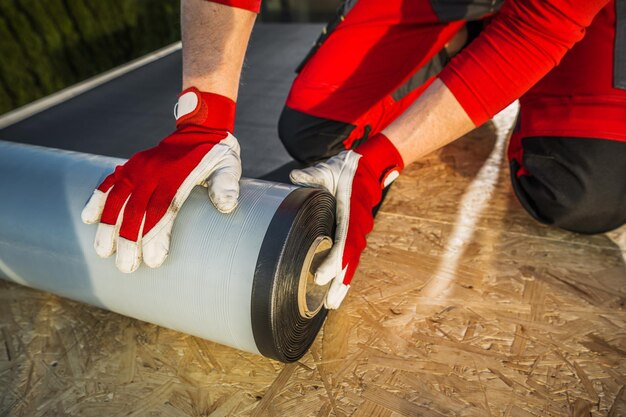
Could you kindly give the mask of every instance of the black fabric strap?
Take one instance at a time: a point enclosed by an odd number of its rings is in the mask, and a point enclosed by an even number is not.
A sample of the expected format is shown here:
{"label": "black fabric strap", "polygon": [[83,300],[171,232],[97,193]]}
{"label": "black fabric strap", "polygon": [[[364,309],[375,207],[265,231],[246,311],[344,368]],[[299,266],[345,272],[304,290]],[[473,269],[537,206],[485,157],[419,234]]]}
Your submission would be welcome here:
{"label": "black fabric strap", "polygon": [[442,22],[449,22],[459,20],[465,20],[470,21],[483,19],[485,17],[498,11],[505,0],[430,0],[433,9],[438,18]]}
{"label": "black fabric strap", "polygon": [[616,0],[616,33],[614,59],[614,87],[617,88],[626,90],[626,0]]}

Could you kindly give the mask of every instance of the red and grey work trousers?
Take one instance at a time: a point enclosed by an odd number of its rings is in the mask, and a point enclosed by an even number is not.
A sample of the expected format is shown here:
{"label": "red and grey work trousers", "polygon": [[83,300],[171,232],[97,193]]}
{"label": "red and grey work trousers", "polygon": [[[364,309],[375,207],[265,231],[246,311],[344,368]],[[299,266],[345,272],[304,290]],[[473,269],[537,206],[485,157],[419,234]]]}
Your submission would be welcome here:
{"label": "red and grey work trousers", "polygon": [[[308,164],[327,158],[343,150],[355,147],[389,124],[413,102],[435,78],[448,61],[445,45],[466,25],[474,29],[483,25],[482,20],[494,15],[502,2],[421,0],[359,0],[346,2],[335,21],[330,23],[301,67],[293,84],[279,123],[279,135],[288,152],[298,161]],[[585,37],[570,50],[558,66],[520,98],[521,109],[517,127],[508,148],[513,188],[523,207],[540,222],[583,233],[600,233],[626,224],[626,90],[616,82],[616,4],[612,0],[595,18]]]}

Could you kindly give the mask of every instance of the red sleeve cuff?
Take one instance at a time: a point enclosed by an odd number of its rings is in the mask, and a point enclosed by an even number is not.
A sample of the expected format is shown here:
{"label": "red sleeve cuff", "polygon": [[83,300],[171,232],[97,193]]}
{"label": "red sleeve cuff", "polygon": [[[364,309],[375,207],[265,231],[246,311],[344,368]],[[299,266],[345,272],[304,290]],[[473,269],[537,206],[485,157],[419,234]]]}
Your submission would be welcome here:
{"label": "red sleeve cuff", "polygon": [[216,3],[223,4],[229,6],[243,9],[248,10],[255,13],[259,13],[260,9],[261,0],[207,0]]}

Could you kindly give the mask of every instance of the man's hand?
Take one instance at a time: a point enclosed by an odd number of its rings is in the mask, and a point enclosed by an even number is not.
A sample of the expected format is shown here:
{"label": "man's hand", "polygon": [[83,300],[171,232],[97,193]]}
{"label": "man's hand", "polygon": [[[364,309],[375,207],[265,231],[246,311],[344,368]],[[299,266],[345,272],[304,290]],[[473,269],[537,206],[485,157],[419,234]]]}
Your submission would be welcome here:
{"label": "man's hand", "polygon": [[291,181],[298,185],[324,188],[337,198],[337,225],[335,243],[328,256],[316,271],[315,280],[317,284],[324,285],[333,280],[325,300],[326,308],[337,309],[346,295],[361,255],[366,245],[366,237],[373,227],[372,209],[381,201],[382,189],[397,178],[404,165],[400,155],[392,143],[381,133],[369,139],[366,143],[355,150],[345,151],[326,161],[305,169],[292,171],[290,175]]}
{"label": "man's hand", "polygon": [[236,208],[239,192],[239,181],[241,174],[240,150],[238,142],[232,134],[236,104],[228,98],[216,94],[201,92],[192,87],[180,93],[177,108],[177,130],[153,148],[135,154],[123,165],[117,167],[97,188],[82,212],[82,219],[85,224],[99,223],[94,244],[95,249],[99,256],[108,257],[117,251],[116,264],[120,271],[128,273],[135,271],[143,261],[150,267],[158,267],[163,263],[169,252],[171,230],[176,216],[195,185],[207,185],[210,199],[220,212],[227,213]]}

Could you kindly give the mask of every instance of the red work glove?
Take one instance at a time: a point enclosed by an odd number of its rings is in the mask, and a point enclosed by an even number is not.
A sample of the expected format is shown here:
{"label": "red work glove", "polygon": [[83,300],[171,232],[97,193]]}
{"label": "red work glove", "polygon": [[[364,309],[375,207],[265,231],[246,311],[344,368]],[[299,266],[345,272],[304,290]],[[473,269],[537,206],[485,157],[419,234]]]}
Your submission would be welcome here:
{"label": "red work glove", "polygon": [[326,308],[337,309],[347,293],[362,252],[366,246],[366,237],[373,227],[373,209],[381,200],[382,190],[398,177],[404,166],[401,156],[389,139],[382,134],[377,134],[355,150],[344,151],[326,161],[305,169],[292,171],[290,175],[292,182],[299,185],[325,188],[337,198],[337,226],[334,246],[328,256],[316,271],[315,280],[318,285],[324,285],[333,280],[325,299]]}
{"label": "red work glove", "polygon": [[178,211],[195,185],[207,186],[210,199],[220,212],[229,213],[236,207],[239,194],[239,180],[241,175],[240,148],[236,138],[232,135],[235,113],[235,102],[220,95],[202,92],[192,87],[179,94],[176,115],[178,128],[155,147],[135,154],[123,165],[119,166],[100,184],[83,210],[82,219],[86,224],[99,223],[94,244],[97,253],[102,257],[110,257],[117,249],[116,264],[120,271],[129,273],[135,271],[143,261],[150,267],[158,267],[164,262],[169,251],[171,230]]}

